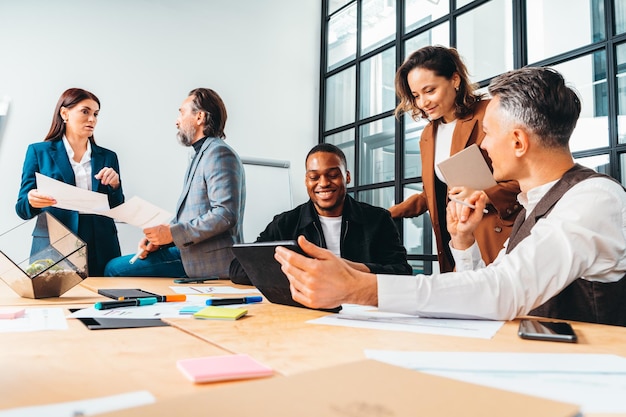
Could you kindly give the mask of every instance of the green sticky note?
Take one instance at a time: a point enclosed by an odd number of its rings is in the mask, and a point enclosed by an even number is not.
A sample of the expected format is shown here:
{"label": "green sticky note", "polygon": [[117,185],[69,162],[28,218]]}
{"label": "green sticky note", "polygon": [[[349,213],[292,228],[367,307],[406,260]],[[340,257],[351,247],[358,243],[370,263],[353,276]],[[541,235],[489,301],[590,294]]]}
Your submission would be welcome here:
{"label": "green sticky note", "polygon": [[248,309],[240,308],[230,308],[213,306],[209,306],[200,310],[193,314],[194,318],[203,319],[230,320],[235,320],[240,318],[247,314]]}

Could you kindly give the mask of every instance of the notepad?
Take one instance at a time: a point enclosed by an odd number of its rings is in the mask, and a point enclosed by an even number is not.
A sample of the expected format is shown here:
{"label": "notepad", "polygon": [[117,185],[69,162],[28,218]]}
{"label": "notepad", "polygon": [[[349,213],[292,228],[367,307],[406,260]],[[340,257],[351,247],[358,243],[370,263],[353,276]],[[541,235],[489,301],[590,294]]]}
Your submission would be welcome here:
{"label": "notepad", "polygon": [[272,369],[260,363],[248,355],[244,354],[235,354],[233,355],[225,355],[195,358],[178,360],[177,365],[178,369],[191,381],[197,383],[239,379],[254,378],[273,375]]}
{"label": "notepad", "polygon": [[210,306],[202,309],[198,311],[193,314],[194,318],[203,319],[230,320],[236,320],[246,315],[248,310],[243,308],[230,308],[222,307]]}
{"label": "notepad", "polygon": [[490,169],[480,150],[475,143],[438,164],[437,165],[445,179],[448,187],[463,186],[475,190],[483,190],[497,185]]}

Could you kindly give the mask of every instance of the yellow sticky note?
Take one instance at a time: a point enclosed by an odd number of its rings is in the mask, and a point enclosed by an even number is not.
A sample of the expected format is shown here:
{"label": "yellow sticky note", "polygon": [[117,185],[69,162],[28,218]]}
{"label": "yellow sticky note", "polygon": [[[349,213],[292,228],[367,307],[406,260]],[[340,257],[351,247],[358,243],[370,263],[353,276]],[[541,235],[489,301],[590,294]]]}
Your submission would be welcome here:
{"label": "yellow sticky note", "polygon": [[247,314],[248,309],[240,308],[231,308],[212,306],[208,306],[197,312],[193,314],[194,318],[203,319],[231,320],[235,320],[240,318]]}

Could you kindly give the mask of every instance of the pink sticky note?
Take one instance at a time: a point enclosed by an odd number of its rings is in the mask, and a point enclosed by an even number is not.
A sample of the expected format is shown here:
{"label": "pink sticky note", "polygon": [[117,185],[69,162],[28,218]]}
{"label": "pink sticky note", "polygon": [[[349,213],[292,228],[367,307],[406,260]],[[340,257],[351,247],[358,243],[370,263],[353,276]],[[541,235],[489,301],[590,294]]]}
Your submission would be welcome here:
{"label": "pink sticky note", "polygon": [[258,362],[250,356],[243,354],[236,354],[234,355],[222,355],[218,356],[184,359],[177,361],[177,366],[182,373],[190,380],[197,383],[237,379],[253,378],[272,375],[274,370]]}
{"label": "pink sticky note", "polygon": [[16,318],[23,317],[25,313],[25,309],[23,308],[3,308],[1,309],[0,310],[0,319],[14,319]]}

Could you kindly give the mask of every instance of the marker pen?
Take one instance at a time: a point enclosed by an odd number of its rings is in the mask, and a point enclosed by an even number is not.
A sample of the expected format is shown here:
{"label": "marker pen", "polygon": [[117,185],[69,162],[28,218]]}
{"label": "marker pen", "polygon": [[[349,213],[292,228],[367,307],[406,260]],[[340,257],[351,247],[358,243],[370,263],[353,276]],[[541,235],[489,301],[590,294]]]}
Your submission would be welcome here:
{"label": "marker pen", "polygon": [[[464,201],[453,198],[450,198],[450,200],[459,204],[463,205],[472,209],[476,209],[476,206],[472,204],[468,203]],[[483,209],[483,213],[487,214],[488,212],[487,208]]]}
{"label": "marker pen", "polygon": [[179,278],[174,280],[174,283],[180,283],[178,284],[185,283],[203,283],[206,281],[220,280],[222,278],[215,276],[210,276],[212,277],[196,278]]}
{"label": "marker pen", "polygon": [[[141,250],[134,255],[129,261],[129,264],[133,264],[138,260],[142,253],[144,253],[147,249],[145,250]],[[146,239],[146,243],[145,244],[146,248],[150,245],[150,241]]]}
{"label": "marker pen", "polygon": [[151,305],[157,303],[157,297],[147,297],[145,298],[140,298],[128,300],[121,301],[99,302],[95,302],[94,308],[98,310],[102,310],[116,308],[120,307],[137,306]]}
{"label": "marker pen", "polygon": [[225,305],[244,304],[257,303],[262,302],[263,298],[260,296],[248,296],[250,297],[234,298],[228,298],[210,299],[206,300],[206,306],[220,306]]}

